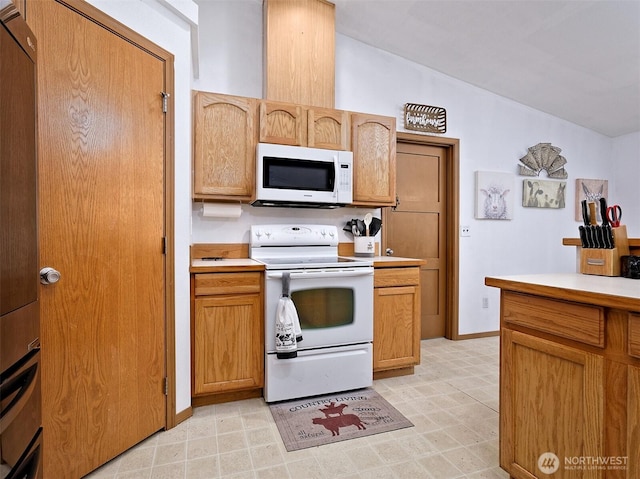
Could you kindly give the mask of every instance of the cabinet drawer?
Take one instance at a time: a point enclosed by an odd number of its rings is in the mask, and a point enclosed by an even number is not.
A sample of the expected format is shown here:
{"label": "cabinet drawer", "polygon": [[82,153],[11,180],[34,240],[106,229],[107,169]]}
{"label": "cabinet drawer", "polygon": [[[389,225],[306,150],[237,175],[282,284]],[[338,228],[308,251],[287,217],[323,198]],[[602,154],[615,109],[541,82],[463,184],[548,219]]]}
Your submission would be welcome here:
{"label": "cabinet drawer", "polygon": [[241,273],[236,272],[232,273],[204,273],[195,275],[195,296],[208,295],[234,294],[251,293],[258,293],[261,289],[261,273],[257,272],[253,272]]}
{"label": "cabinet drawer", "polygon": [[418,285],[420,280],[420,273],[418,267],[411,267],[407,268],[376,268],[374,271],[374,287],[390,287],[410,285]]}
{"label": "cabinet drawer", "polygon": [[630,314],[628,322],[628,350],[628,354],[635,357],[640,358],[640,314]]}
{"label": "cabinet drawer", "polygon": [[505,322],[523,326],[595,346],[604,347],[604,308],[583,304],[545,298],[507,291],[503,291],[502,298],[503,317]]}

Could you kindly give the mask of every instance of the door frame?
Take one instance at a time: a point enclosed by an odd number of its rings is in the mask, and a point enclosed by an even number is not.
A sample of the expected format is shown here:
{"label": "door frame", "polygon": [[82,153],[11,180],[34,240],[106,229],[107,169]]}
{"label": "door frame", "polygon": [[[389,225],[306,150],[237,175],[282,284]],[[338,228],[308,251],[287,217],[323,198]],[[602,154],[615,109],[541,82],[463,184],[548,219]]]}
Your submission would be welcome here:
{"label": "door frame", "polygon": [[447,276],[445,296],[445,338],[453,340],[460,340],[459,329],[459,237],[458,233],[459,213],[459,169],[460,161],[459,156],[460,146],[460,139],[436,136],[430,136],[401,132],[397,132],[397,143],[405,143],[440,147],[446,150],[445,163],[446,167],[445,176],[446,186],[445,228],[447,239],[445,247],[446,251],[446,258],[444,264]]}
{"label": "door frame", "polygon": [[176,373],[175,334],[175,216],[174,196],[175,182],[174,166],[175,162],[174,132],[175,128],[175,111],[173,99],[175,95],[174,55],[155,44],[130,28],[119,22],[97,8],[83,0],[54,0],[83,16],[163,62],[167,106],[165,116],[164,145],[164,223],[165,233],[164,244],[157,245],[165,252],[164,280],[165,292],[164,308],[165,318],[165,417],[165,429],[174,428],[180,420],[176,415]]}

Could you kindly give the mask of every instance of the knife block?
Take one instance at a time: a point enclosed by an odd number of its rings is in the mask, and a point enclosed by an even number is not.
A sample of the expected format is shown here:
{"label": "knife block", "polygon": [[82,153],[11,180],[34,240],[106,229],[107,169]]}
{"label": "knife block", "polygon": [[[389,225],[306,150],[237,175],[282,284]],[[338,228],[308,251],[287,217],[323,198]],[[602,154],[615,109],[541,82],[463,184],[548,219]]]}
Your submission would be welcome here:
{"label": "knife block", "polygon": [[580,273],[585,274],[608,276],[621,276],[621,256],[630,255],[627,235],[626,224],[612,229],[615,247],[611,249],[589,248],[582,248],[580,256]]}

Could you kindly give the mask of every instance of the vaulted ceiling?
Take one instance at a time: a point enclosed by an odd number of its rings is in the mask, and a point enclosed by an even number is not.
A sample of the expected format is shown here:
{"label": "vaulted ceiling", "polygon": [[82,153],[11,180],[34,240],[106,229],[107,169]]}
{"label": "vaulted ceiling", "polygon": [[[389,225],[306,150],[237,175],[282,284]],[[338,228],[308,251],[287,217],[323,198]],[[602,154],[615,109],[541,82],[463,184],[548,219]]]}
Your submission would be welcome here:
{"label": "vaulted ceiling", "polygon": [[611,137],[640,131],[640,0],[508,0],[331,0],[336,6],[336,32],[408,59],[450,76]]}

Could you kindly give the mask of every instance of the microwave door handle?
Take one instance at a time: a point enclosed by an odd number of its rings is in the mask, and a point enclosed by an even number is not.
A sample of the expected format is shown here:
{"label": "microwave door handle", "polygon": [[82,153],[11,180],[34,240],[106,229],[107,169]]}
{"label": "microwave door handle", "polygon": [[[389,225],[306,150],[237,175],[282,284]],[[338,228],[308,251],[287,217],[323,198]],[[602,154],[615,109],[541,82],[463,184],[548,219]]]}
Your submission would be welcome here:
{"label": "microwave door handle", "polygon": [[[290,274],[291,280],[296,279],[339,278],[363,276],[369,276],[373,275],[373,270],[369,268],[362,268],[366,271],[351,270],[331,271],[314,272],[292,273]],[[277,279],[282,278],[282,272],[277,273],[268,273],[266,278]]]}
{"label": "microwave door handle", "polygon": [[337,199],[338,195],[339,174],[340,170],[339,171],[340,165],[338,155],[339,154],[335,154],[333,155],[334,163],[334,184],[333,197]]}

